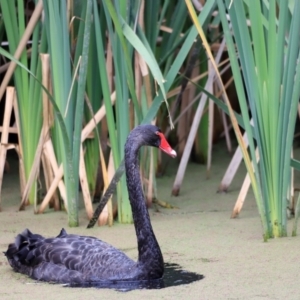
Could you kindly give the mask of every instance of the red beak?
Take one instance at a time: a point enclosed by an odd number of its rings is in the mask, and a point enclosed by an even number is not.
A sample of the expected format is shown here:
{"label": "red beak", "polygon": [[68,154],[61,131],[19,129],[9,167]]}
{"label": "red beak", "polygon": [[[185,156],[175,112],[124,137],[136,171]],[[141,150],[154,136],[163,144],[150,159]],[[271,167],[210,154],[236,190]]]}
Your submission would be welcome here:
{"label": "red beak", "polygon": [[167,141],[164,135],[160,132],[156,132],[156,134],[160,136],[161,142],[159,148],[166,153],[172,157],[175,158],[177,155],[176,151],[172,149],[168,142]]}

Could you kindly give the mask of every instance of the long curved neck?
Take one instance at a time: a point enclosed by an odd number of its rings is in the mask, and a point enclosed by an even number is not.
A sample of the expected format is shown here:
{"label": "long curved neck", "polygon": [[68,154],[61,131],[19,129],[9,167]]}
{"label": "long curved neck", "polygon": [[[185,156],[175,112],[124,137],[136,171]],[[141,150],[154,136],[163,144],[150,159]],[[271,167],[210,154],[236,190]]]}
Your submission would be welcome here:
{"label": "long curved neck", "polygon": [[139,256],[138,263],[147,266],[151,266],[151,269],[156,269],[161,271],[160,277],[162,276],[163,270],[163,259],[160,248],[155,237],[150,221],[149,214],[146,206],[140,179],[138,156],[138,152],[141,146],[136,140],[132,141],[129,138],[125,146],[125,159],[126,177],[130,202],[131,204],[134,222],[137,238]]}

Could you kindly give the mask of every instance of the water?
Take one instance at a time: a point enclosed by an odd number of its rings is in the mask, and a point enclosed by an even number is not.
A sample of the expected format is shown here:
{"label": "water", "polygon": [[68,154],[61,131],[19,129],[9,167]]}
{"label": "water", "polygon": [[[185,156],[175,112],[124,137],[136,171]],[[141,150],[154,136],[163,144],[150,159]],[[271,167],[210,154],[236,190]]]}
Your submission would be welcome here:
{"label": "water", "polygon": [[164,275],[162,279],[152,280],[128,281],[95,281],[77,284],[77,283],[65,285],[71,287],[85,287],[104,288],[108,288],[126,292],[137,289],[160,289],[168,287],[182,285],[191,283],[195,281],[199,281],[205,277],[203,275],[192,272],[187,271],[182,269],[180,265],[176,264],[165,263],[165,270]]}

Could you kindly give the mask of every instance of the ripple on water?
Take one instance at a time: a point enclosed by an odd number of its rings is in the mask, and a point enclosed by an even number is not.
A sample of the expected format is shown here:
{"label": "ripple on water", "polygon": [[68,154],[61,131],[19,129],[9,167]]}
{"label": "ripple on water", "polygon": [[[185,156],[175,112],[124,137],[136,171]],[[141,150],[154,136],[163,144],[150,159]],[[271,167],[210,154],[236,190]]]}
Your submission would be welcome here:
{"label": "ripple on water", "polygon": [[106,281],[93,281],[77,284],[79,283],[72,283],[64,286],[71,287],[81,287],[108,288],[113,289],[124,292],[139,289],[160,289],[175,286],[188,284],[203,279],[204,277],[203,275],[192,272],[187,271],[182,269],[180,265],[171,263],[165,263],[165,270],[163,278],[155,280],[126,281],[112,281],[114,280]]}

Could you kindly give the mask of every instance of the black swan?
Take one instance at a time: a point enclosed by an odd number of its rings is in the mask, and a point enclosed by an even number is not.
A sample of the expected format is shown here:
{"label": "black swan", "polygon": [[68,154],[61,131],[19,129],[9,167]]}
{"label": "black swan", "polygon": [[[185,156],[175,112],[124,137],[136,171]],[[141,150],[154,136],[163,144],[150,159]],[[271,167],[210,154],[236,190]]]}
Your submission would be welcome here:
{"label": "black swan", "polygon": [[138,262],[134,261],[118,249],[96,238],[92,237],[69,234],[63,229],[56,238],[45,238],[38,234],[33,234],[27,229],[17,236],[14,243],[10,244],[5,254],[12,268],[17,272],[23,273],[36,280],[58,283],[80,283],[105,280],[120,281],[151,280],[162,278],[164,271],[164,264],[162,254],[152,228],[144,197],[140,180],[138,157],[139,148],[144,145],[158,147],[172,157],[176,157],[176,153],[170,146],[158,127],[150,125],[140,125],[130,132],[125,147],[125,163],[127,184],[137,238],[138,250]]}

